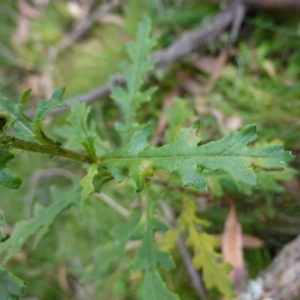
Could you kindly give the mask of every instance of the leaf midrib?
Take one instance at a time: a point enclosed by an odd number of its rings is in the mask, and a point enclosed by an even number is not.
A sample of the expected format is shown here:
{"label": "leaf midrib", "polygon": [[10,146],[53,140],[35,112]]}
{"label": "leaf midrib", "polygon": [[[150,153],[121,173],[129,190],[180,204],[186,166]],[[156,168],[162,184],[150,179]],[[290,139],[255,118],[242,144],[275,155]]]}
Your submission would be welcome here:
{"label": "leaf midrib", "polygon": [[168,156],[154,157],[148,156],[150,157],[145,156],[141,157],[124,157],[102,158],[102,161],[113,161],[128,160],[132,161],[137,160],[145,160],[149,159],[153,160],[170,159],[180,159],[201,158],[220,158],[220,159],[225,157],[240,158],[244,158],[248,159],[255,158],[267,158],[272,159],[277,158],[279,157],[274,157],[267,155],[261,155],[257,156],[253,155],[254,156],[244,155],[235,154],[229,155],[223,155],[225,154],[219,155],[220,154],[216,155],[184,155],[178,156],[180,155],[172,156]]}

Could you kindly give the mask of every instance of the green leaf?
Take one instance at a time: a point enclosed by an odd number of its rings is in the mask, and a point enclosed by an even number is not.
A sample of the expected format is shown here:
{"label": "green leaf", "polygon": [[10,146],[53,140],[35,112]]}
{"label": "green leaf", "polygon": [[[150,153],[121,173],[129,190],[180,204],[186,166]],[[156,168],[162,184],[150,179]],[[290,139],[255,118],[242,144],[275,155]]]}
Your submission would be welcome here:
{"label": "green leaf", "polygon": [[142,94],[140,91],[141,86],[142,86],[145,74],[154,68],[154,62],[147,59],[150,52],[155,45],[155,40],[150,37],[151,25],[149,18],[145,17],[139,25],[135,43],[129,43],[127,46],[127,52],[129,55],[131,63],[124,62],[121,65],[121,69],[127,83],[126,88],[118,87],[114,87],[112,90],[111,96],[119,106],[124,116],[124,123],[118,124],[117,128],[124,143],[127,143],[132,135],[137,126],[135,122],[136,114],[138,109],[143,102],[150,100],[156,89],[152,87]]}
{"label": "green leaf", "polygon": [[167,119],[168,123],[168,128],[165,135],[166,135],[166,141],[169,142],[173,141],[186,121],[193,115],[193,111],[187,107],[187,101],[182,99],[176,98],[174,101],[173,106],[167,109],[166,114]]}
{"label": "green leaf", "polygon": [[24,293],[25,291],[25,283],[9,271],[3,267],[1,265],[0,267],[0,299],[3,300],[19,300]]}
{"label": "green leaf", "polygon": [[139,225],[141,214],[138,212],[131,214],[129,221],[125,224],[120,227],[116,228],[113,233],[114,241],[105,245],[100,247],[96,252],[97,257],[92,266],[87,271],[84,275],[83,279],[85,282],[90,281],[94,278],[100,278],[108,269],[114,258],[120,259],[123,255],[126,244],[132,237],[135,233]]}
{"label": "green leaf", "polygon": [[0,92],[0,110],[3,110],[7,112],[14,122],[13,127],[13,128],[16,132],[19,138],[28,139],[28,138],[36,135],[34,126],[31,120],[23,113],[21,109],[24,104],[29,96],[30,92],[30,90],[26,90],[23,94],[21,98],[21,104],[16,104],[9,100]]}
{"label": "green leaf", "polygon": [[[283,181],[288,181],[292,179],[297,173],[298,172],[294,169],[290,168],[287,168],[283,170],[277,170],[268,172],[264,170],[260,170],[257,174],[258,182],[258,188],[264,191],[265,192],[276,192],[280,193],[284,192],[284,188],[280,182]],[[239,190],[242,191],[243,186],[239,186]]]}
{"label": "green leaf", "polygon": [[12,189],[16,189],[19,188],[22,182],[22,179],[18,177],[14,174],[10,172],[10,170],[6,167],[6,163],[7,163],[14,158],[14,155],[10,153],[7,149],[4,149],[0,150],[0,184],[7,187]]}
{"label": "green leaf", "polygon": [[192,186],[200,190],[207,190],[207,181],[205,173],[200,172],[205,169],[216,171],[223,171],[232,176],[235,181],[255,185],[257,181],[253,168],[258,167],[267,169],[280,168],[285,168],[288,162],[292,161],[293,157],[290,152],[284,151],[281,145],[252,148],[246,147],[257,138],[255,125],[249,125],[237,132],[233,131],[219,141],[210,142],[199,146],[199,138],[196,136],[199,129],[199,122],[195,122],[191,127],[187,128],[181,129],[174,141],[159,148],[148,147],[146,141],[150,134],[150,128],[147,124],[141,131],[135,132],[128,146],[121,150],[109,153],[102,157],[102,166],[107,168],[118,182],[122,181],[127,173],[132,178],[136,191],[141,191],[145,183],[145,177],[153,175],[155,169],[165,169],[171,172],[176,172],[180,177],[184,185]]}
{"label": "green leaf", "polygon": [[21,221],[16,224],[13,232],[10,238],[1,243],[0,244],[0,254],[2,254],[9,249],[5,257],[4,262],[6,262],[16,253],[20,250],[25,242],[34,234],[41,228],[40,234],[35,239],[34,245],[35,247],[40,240],[48,231],[55,218],[63,211],[72,205],[79,206],[81,199],[80,190],[76,189],[66,192],[60,191],[54,188],[52,188],[51,192],[55,200],[52,204],[45,208],[44,207],[39,210],[35,217],[31,219]]}
{"label": "green leaf", "polygon": [[142,270],[145,274],[144,280],[140,288],[140,297],[145,300],[149,299],[158,300],[162,299],[171,300],[180,299],[168,290],[157,269],[159,265],[168,270],[174,267],[174,263],[169,253],[159,250],[154,239],[154,232],[158,230],[166,230],[165,225],[154,217],[155,202],[148,198],[147,205],[147,214],[144,223],[142,243],[142,247],[138,251],[134,263],[134,268]]}
{"label": "green leaf", "polygon": [[71,113],[67,120],[70,124],[74,132],[76,132],[77,138],[78,140],[83,146],[86,150],[90,158],[97,161],[97,157],[94,142],[95,144],[96,135],[93,131],[88,128],[88,116],[90,111],[90,107],[88,107],[83,103],[76,102],[72,105],[71,109]]}
{"label": "green leaf", "polygon": [[198,269],[201,269],[203,278],[208,289],[215,287],[225,296],[231,300],[234,295],[233,285],[229,277],[229,273],[232,268],[229,264],[225,262],[222,255],[214,250],[219,245],[219,241],[212,235],[210,235],[203,231],[198,231],[197,225],[202,227],[209,226],[209,222],[206,221],[197,217],[197,209],[196,205],[190,202],[186,201],[186,207],[178,219],[178,228],[170,230],[178,233],[188,231],[188,238],[186,242],[188,246],[192,247],[194,252],[193,261],[194,266]]}
{"label": "green leaf", "polygon": [[59,107],[64,106],[61,99],[65,89],[63,88],[59,88],[53,93],[52,97],[48,100],[44,100],[39,102],[36,115],[34,118],[34,121],[29,118],[24,114],[22,110],[28,99],[30,95],[31,90],[26,90],[21,97],[19,104],[16,104],[9,100],[3,95],[0,92],[0,109],[6,111],[9,115],[13,121],[12,128],[16,131],[17,137],[26,140],[36,140],[43,143],[48,143],[58,145],[59,143],[53,140],[46,135],[43,131],[41,127],[41,122],[50,111],[54,109]]}
{"label": "green leaf", "polygon": [[20,101],[20,107],[22,107],[23,108],[26,104],[28,100],[32,90],[30,89],[26,89],[28,90],[25,90],[21,96]]}
{"label": "green leaf", "polygon": [[[281,193],[285,191],[281,183],[279,182],[291,180],[297,172],[295,169],[289,168],[285,168],[287,169],[279,170],[268,171],[261,169],[256,169],[255,172],[257,179],[257,185],[255,189],[261,190],[265,192],[269,192],[274,193],[274,192]],[[240,192],[247,195],[252,195],[254,190],[253,186],[245,183],[240,183],[235,185],[229,178],[228,174],[221,172],[217,174],[210,172],[206,174],[209,178],[208,182],[212,193],[216,196],[221,198],[223,195],[223,191],[222,186],[226,186],[228,190],[228,185],[226,185],[229,181],[233,189],[234,193]]]}
{"label": "green leaf", "polygon": [[38,106],[36,114],[34,118],[34,126],[36,133],[36,134],[35,138],[40,141],[45,142],[56,145],[60,145],[60,143],[48,137],[43,131],[41,127],[41,123],[45,118],[47,114],[56,108],[67,106],[62,102],[62,98],[65,91],[65,88],[59,88],[54,92],[49,100],[43,100],[38,103]]}
{"label": "green leaf", "polygon": [[93,180],[94,190],[95,191],[99,192],[102,188],[105,183],[113,179],[113,178],[109,172],[107,170],[103,169],[98,169],[98,173],[94,176]]}
{"label": "green leaf", "polygon": [[155,269],[153,270],[149,270],[145,275],[144,281],[139,292],[141,299],[146,300],[150,299],[157,300],[179,300],[179,297],[176,295],[167,290],[166,286],[157,270]]}
{"label": "green leaf", "polygon": [[199,233],[195,227],[189,229],[189,237],[187,241],[187,245],[192,246],[194,250],[193,265],[198,269],[202,269],[203,279],[208,289],[209,288],[217,287],[220,292],[231,300],[234,296],[233,285],[229,277],[229,273],[232,268],[230,265],[225,262],[223,256],[214,250],[217,245],[218,247],[219,241],[215,237],[204,232]]}
{"label": "green leaf", "polygon": [[44,120],[47,114],[53,110],[60,107],[66,106],[67,105],[63,103],[62,98],[64,94],[65,90],[64,86],[60,88],[56,89],[49,100],[45,100],[39,101],[37,111],[35,116],[34,119],[35,122]]}
{"label": "green leaf", "polygon": [[80,181],[80,184],[83,188],[81,196],[82,196],[82,204],[94,190],[93,180],[94,178],[98,173],[98,164],[94,163],[96,164],[92,164],[88,169],[88,172],[86,176]]}

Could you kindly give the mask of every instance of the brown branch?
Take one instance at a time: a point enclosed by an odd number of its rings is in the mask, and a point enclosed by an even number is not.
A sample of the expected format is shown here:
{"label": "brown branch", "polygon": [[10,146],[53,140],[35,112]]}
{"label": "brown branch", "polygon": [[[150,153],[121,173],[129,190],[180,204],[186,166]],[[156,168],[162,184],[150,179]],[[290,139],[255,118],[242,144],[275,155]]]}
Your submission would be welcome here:
{"label": "brown branch", "polygon": [[230,5],[227,9],[221,12],[210,22],[203,27],[197,30],[185,34],[180,38],[168,47],[162,51],[155,53],[151,58],[157,61],[156,67],[160,67],[168,65],[197,49],[210,43],[215,40],[226,30],[233,20],[235,16],[235,3],[234,5]]}

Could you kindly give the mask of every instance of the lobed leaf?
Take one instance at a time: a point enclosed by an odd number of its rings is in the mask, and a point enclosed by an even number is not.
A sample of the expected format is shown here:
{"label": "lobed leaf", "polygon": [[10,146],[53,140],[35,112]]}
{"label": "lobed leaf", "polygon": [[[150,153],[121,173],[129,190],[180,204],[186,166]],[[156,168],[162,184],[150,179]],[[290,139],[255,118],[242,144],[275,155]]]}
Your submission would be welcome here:
{"label": "lobed leaf", "polygon": [[150,37],[151,24],[149,19],[145,17],[139,25],[135,43],[129,43],[127,46],[127,52],[132,62],[132,63],[123,62],[121,65],[122,74],[124,75],[127,84],[126,88],[118,87],[114,87],[112,90],[111,96],[119,106],[124,116],[124,123],[118,124],[117,129],[122,137],[123,142],[127,143],[132,135],[134,130],[138,126],[135,122],[136,113],[141,103],[150,100],[156,89],[153,87],[142,93],[140,91],[145,74],[153,69],[155,62],[148,60],[148,56],[151,50],[155,45],[155,40]]}
{"label": "lobed leaf", "polygon": [[47,114],[51,112],[53,110],[60,107],[67,106],[65,105],[67,104],[63,103],[62,98],[65,92],[65,88],[61,86],[61,88],[56,89],[49,100],[45,100],[39,101],[37,111],[35,116],[34,119],[35,122],[44,120]]}
{"label": "lobed leaf", "polygon": [[166,285],[163,281],[157,269],[152,270],[152,269],[147,272],[146,272],[143,284],[142,285],[140,291],[140,295],[141,299],[146,300],[150,299],[157,300],[179,300],[179,298],[176,294],[172,293],[168,290],[167,291]]}
{"label": "lobed leaf", "polygon": [[3,300],[19,300],[24,293],[26,284],[4,267],[0,266],[0,299]]}
{"label": "lobed leaf", "polygon": [[[268,171],[260,169],[255,170],[255,174],[257,178],[257,186],[256,188],[268,193],[269,192],[284,193],[284,188],[281,183],[281,181],[287,181],[292,179],[297,172],[296,169],[288,168],[281,170],[276,170]],[[223,192],[223,186],[226,187],[226,190],[235,193],[239,192],[248,195],[253,195],[254,188],[252,185],[241,183],[237,185],[232,182],[227,174],[223,172],[216,174],[211,172],[206,174],[209,178],[208,183],[212,193],[217,197],[222,197],[224,193]]]}
{"label": "lobed leaf", "polygon": [[231,266],[225,262],[222,255],[215,251],[215,249],[219,242],[215,237],[204,232],[198,232],[196,228],[192,227],[189,227],[189,237],[187,241],[187,245],[192,246],[194,250],[193,265],[198,269],[202,269],[203,279],[208,289],[215,287],[224,295],[230,299],[234,296],[234,292],[233,288],[232,283],[228,275],[230,270],[231,270]]}
{"label": "lobed leaf", "polygon": [[43,131],[41,126],[41,122],[45,119],[46,115],[53,110],[60,107],[67,106],[63,103],[62,98],[65,91],[64,87],[56,89],[49,100],[43,100],[38,103],[38,106],[36,114],[33,121],[34,121],[34,126],[36,133],[36,134],[35,138],[40,141],[56,145],[60,145],[59,141],[55,141],[47,136]]}
{"label": "lobed leaf", "polygon": [[91,280],[94,278],[98,278],[102,275],[106,273],[112,262],[116,257],[119,259],[123,256],[126,244],[132,237],[136,232],[140,222],[141,214],[139,213],[133,213],[130,217],[129,221],[121,227],[115,229],[113,233],[114,241],[103,246],[102,246],[96,251],[97,255],[96,259],[93,263],[92,267],[84,274],[83,280],[86,282]]}
{"label": "lobed leaf", "polygon": [[35,130],[34,126],[32,122],[22,111],[23,106],[26,102],[30,94],[30,90],[26,90],[23,94],[21,98],[21,103],[19,104],[15,104],[1,93],[0,94],[0,110],[5,111],[6,111],[11,118],[14,122],[13,128],[16,132],[18,136],[18,137],[26,139],[29,137],[35,136]]}
{"label": "lobed leaf", "polygon": [[54,189],[51,190],[53,197],[55,200],[52,204],[45,208],[40,208],[36,216],[31,219],[27,220],[23,220],[17,223],[12,234],[10,238],[1,243],[0,244],[0,254],[2,254],[9,249],[3,261],[6,262],[16,253],[20,250],[25,242],[34,234],[40,229],[41,230],[34,243],[35,247],[39,241],[48,231],[55,218],[63,211],[72,205],[79,205],[81,200],[80,191],[76,189],[72,191],[64,192]]}
{"label": "lobed leaf", "polygon": [[13,121],[12,128],[16,131],[17,137],[26,140],[33,140],[45,143],[48,143],[56,145],[60,143],[53,140],[46,135],[43,131],[41,127],[41,122],[49,112],[56,108],[63,106],[62,97],[64,93],[65,89],[63,88],[58,88],[53,94],[49,100],[43,100],[39,102],[36,114],[33,120],[27,117],[23,112],[23,108],[27,101],[30,95],[31,90],[26,90],[21,97],[20,103],[16,104],[9,100],[3,95],[0,92],[0,110],[6,111],[10,117]]}
{"label": "lobed leaf", "polygon": [[88,197],[90,194],[94,192],[94,186],[93,181],[94,183],[94,178],[98,173],[98,164],[94,163],[88,169],[88,171],[85,177],[80,181],[80,185],[83,187],[81,195],[82,199],[81,209],[82,207],[84,202]]}
{"label": "lobed leaf", "polygon": [[88,116],[90,111],[90,107],[88,107],[83,103],[76,102],[72,105],[71,109],[71,113],[67,120],[70,124],[72,128],[73,132],[75,132],[78,140],[86,150],[90,158],[97,161],[97,157],[94,143],[97,136],[96,136],[95,132],[91,131],[88,127]]}
{"label": "lobed leaf", "polygon": [[257,139],[256,130],[256,125],[251,125],[247,126],[237,132],[233,131],[219,141],[210,142],[203,145],[198,145],[200,141],[197,135],[200,124],[197,120],[191,127],[187,128],[181,129],[174,141],[161,147],[157,148],[149,147],[147,141],[150,134],[150,127],[148,123],[142,130],[135,132],[128,146],[122,150],[109,153],[102,157],[102,166],[106,168],[118,182],[122,181],[127,174],[132,178],[136,192],[144,189],[145,177],[152,176],[156,169],[165,169],[171,172],[177,173],[180,177],[184,185],[192,186],[200,190],[207,190],[207,180],[206,175],[202,171],[206,169],[214,171],[223,171],[232,176],[235,181],[253,185],[257,184],[257,179],[253,167],[259,167],[267,169],[281,168],[285,168],[288,162],[292,161],[293,157],[290,152],[284,151],[281,145],[253,148],[247,146]]}
{"label": "lobed leaf", "polygon": [[225,296],[231,300],[234,295],[233,286],[229,276],[229,271],[231,270],[231,266],[225,262],[222,255],[216,252],[215,248],[219,245],[219,241],[212,235],[210,235],[203,231],[199,231],[199,224],[201,229],[202,228],[209,225],[208,221],[201,219],[197,217],[197,207],[192,203],[186,201],[186,206],[178,219],[177,227],[168,231],[166,234],[166,239],[163,246],[166,249],[172,249],[176,244],[178,234],[187,232],[188,237],[186,242],[194,251],[193,262],[195,268],[202,270],[202,274],[205,284],[209,289],[215,287]]}
{"label": "lobed leaf", "polygon": [[187,101],[181,100],[183,99],[176,98],[174,101],[173,106],[167,109],[166,114],[168,126],[168,128],[165,133],[166,141],[169,142],[173,141],[186,121],[193,115],[193,111],[189,108],[187,106]]}
{"label": "lobed leaf", "polygon": [[148,299],[158,300],[162,299],[171,300],[179,300],[178,296],[168,290],[161,276],[158,271],[158,267],[161,266],[168,270],[174,267],[174,263],[169,253],[160,250],[155,243],[154,233],[161,230],[166,231],[167,227],[161,221],[154,217],[154,211],[155,203],[148,198],[147,205],[147,213],[144,221],[143,228],[142,247],[138,251],[134,263],[134,268],[142,270],[145,274],[145,276],[139,292],[141,299],[147,300]]}

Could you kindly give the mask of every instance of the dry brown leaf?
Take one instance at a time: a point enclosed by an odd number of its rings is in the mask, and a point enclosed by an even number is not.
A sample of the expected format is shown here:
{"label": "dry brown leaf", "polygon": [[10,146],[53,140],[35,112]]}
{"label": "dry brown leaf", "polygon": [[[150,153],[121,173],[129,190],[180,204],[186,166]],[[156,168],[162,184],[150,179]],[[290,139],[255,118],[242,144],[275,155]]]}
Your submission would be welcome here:
{"label": "dry brown leaf", "polygon": [[264,241],[252,235],[244,234],[242,235],[243,243],[243,247],[246,248],[259,248],[263,246],[264,245]]}
{"label": "dry brown leaf", "polygon": [[300,195],[300,181],[297,177],[293,177],[292,179],[288,181],[284,181],[283,184],[283,185],[285,189],[288,193],[293,195],[298,196]]}
{"label": "dry brown leaf", "polygon": [[229,57],[232,53],[231,52],[227,50],[222,50],[224,51],[221,51],[218,57],[210,56],[202,56],[198,58],[195,62],[195,66],[200,70],[210,75],[211,79],[214,81],[219,78],[221,74],[223,69],[227,62]]}
{"label": "dry brown leaf", "polygon": [[57,277],[58,275],[58,282],[61,288],[68,297],[69,297],[73,296],[74,292],[73,292],[71,287],[68,281],[67,274],[67,272],[65,264],[61,264],[58,270]]}
{"label": "dry brown leaf", "polygon": [[236,210],[233,200],[230,199],[230,208],[229,213],[225,222],[224,229],[222,237],[222,252],[224,256],[226,262],[230,263],[234,267],[230,274],[232,280],[238,293],[242,290],[243,281],[245,276],[245,270],[242,247],[243,249],[242,233],[242,229],[237,217]]}
{"label": "dry brown leaf", "polygon": [[[263,246],[264,245],[264,241],[260,239],[259,238],[252,235],[246,234],[242,234],[242,242],[243,248],[251,248],[249,249],[259,248]],[[223,236],[222,234],[218,234],[214,236],[221,241],[222,241]]]}
{"label": "dry brown leaf", "polygon": [[210,75],[211,75],[216,64],[217,60],[218,59],[214,56],[210,56],[206,55],[208,56],[202,56],[198,58],[195,62],[195,66],[200,70]]}
{"label": "dry brown leaf", "polygon": [[197,95],[202,93],[205,91],[205,87],[204,84],[198,81],[193,78],[188,74],[182,71],[178,71],[180,72],[177,72],[177,77],[179,78],[180,86],[185,90],[191,94],[193,95]]}

